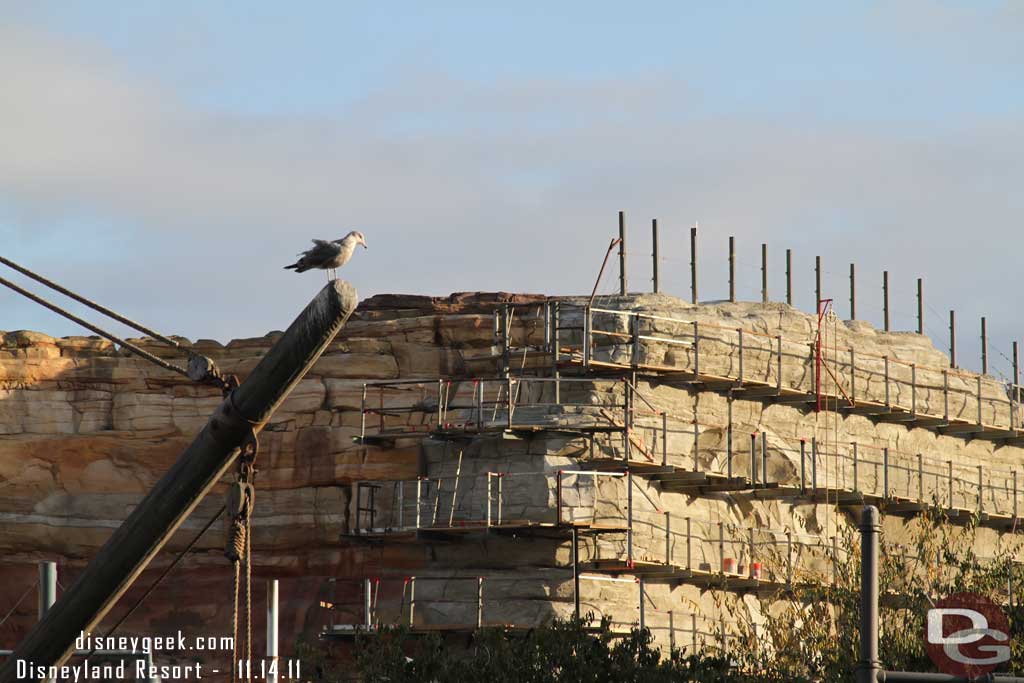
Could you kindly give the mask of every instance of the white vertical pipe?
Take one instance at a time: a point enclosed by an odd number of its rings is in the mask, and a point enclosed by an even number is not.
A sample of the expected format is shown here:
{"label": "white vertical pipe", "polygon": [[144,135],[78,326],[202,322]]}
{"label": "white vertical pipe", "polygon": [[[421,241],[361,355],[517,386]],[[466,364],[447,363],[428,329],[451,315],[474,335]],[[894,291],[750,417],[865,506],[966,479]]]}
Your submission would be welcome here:
{"label": "white vertical pipe", "polygon": [[266,651],[267,657],[270,661],[267,679],[268,683],[278,683],[278,642],[279,630],[278,626],[279,604],[278,579],[269,579],[267,583],[267,617],[266,622],[267,626]]}

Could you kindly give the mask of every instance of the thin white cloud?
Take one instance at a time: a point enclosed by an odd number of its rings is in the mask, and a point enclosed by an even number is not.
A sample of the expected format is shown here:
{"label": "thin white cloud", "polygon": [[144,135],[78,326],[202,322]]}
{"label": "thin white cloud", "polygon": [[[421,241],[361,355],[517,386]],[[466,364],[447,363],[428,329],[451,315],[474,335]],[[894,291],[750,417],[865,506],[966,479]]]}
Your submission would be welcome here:
{"label": "thin white cloud", "polygon": [[[630,210],[633,283],[646,283],[649,217],[662,219],[667,286],[685,296],[685,228],[701,220],[707,296],[725,287],[721,257],[727,234],[739,236],[743,260],[756,268],[756,245],[767,240],[775,258],[787,245],[797,248],[802,300],[807,304],[812,254],[823,254],[836,298],[844,301],[846,264],[858,260],[862,275],[861,310],[877,308],[871,292],[885,267],[907,291],[920,273],[928,278],[929,301],[940,308],[958,307],[965,322],[986,309],[993,334],[1008,337],[1024,320],[998,303],[999,295],[1015,286],[1013,259],[1022,246],[1016,224],[1022,208],[1024,142],[1014,120],[974,121],[936,129],[865,123],[702,116],[704,96],[670,75],[582,83],[553,77],[472,84],[437,73],[409,72],[384,83],[351,108],[319,118],[226,116],[192,108],[171,88],[137,78],[100,49],[22,27],[0,28],[0,77],[5,106],[0,107],[0,199],[11,217],[0,229],[19,238],[3,250],[174,333],[227,338],[283,327],[319,283],[318,276],[298,278],[279,269],[309,238],[339,236],[351,226],[365,231],[371,248],[345,269],[364,295],[388,290],[438,294],[469,289],[571,292],[588,291],[620,208]],[[64,248],[57,264],[40,251],[40,230],[78,215],[113,227],[79,237],[116,250],[117,276],[97,264],[96,249]],[[8,297],[0,301],[16,326],[28,309]],[[910,328],[913,302],[900,300],[896,311]],[[756,270],[742,271],[753,293]]]}

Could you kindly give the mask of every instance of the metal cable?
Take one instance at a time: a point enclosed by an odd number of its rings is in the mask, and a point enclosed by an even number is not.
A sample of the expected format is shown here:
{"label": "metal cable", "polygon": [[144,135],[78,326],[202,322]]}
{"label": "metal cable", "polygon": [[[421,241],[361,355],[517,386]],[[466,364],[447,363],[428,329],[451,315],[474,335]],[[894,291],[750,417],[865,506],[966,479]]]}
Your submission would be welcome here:
{"label": "metal cable", "polygon": [[[184,556],[187,553],[194,547],[199,540],[220,516],[225,510],[227,506],[222,506],[218,512],[214,515],[184,549],[179,552],[168,566],[164,570],[158,578],[149,586],[145,592],[132,606],[110,629],[105,636],[109,638],[148,597]],[[90,656],[95,651],[95,647],[89,652]]]}
{"label": "metal cable", "polygon": [[38,578],[37,581],[28,588],[16,602],[12,608],[8,611],[0,621],[0,626],[2,626],[20,605],[30,592],[38,586]]}
{"label": "metal cable", "polygon": [[0,255],[0,262],[30,278],[111,318],[175,348],[182,348],[179,343],[111,310],[76,293],[4,257]]}
{"label": "metal cable", "polygon": [[156,356],[131,343],[124,340],[108,332],[61,308],[55,304],[27,290],[4,278],[0,277],[0,283],[18,293],[103,337],[125,348],[139,356],[163,368],[190,377],[186,369]]}

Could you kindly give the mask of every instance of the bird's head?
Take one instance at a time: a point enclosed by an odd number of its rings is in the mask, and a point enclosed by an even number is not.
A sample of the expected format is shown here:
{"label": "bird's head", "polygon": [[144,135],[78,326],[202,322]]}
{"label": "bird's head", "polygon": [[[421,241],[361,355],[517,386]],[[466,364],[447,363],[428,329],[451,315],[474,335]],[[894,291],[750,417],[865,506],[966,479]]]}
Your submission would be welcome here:
{"label": "bird's head", "polygon": [[346,239],[354,240],[354,243],[361,245],[365,248],[368,248],[364,237],[362,233],[358,231],[351,231],[346,237]]}

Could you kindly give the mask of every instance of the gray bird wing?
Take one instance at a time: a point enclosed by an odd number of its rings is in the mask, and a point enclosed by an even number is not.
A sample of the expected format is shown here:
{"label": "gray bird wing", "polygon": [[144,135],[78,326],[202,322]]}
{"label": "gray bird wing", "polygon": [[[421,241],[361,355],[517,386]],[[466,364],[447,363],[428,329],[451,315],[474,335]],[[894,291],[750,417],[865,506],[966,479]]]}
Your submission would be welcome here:
{"label": "gray bird wing", "polygon": [[308,267],[316,267],[333,259],[337,258],[340,250],[339,246],[323,240],[314,240],[315,247],[303,253],[301,261]]}

